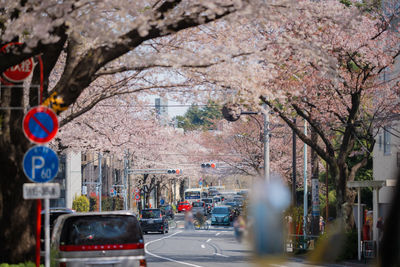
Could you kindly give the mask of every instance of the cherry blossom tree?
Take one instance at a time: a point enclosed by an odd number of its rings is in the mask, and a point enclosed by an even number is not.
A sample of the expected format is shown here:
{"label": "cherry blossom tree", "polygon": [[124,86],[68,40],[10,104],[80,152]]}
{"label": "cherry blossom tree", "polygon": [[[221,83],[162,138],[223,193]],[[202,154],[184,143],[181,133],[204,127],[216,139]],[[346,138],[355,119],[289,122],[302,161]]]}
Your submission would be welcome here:
{"label": "cherry blossom tree", "polygon": [[[230,62],[221,67],[211,66],[212,71],[199,69],[194,75],[226,88],[230,88],[237,93],[227,96],[229,100],[241,104],[239,106],[259,108],[260,101],[268,105],[289,127],[295,131],[298,137],[315,151],[329,166],[329,171],[335,182],[336,187],[338,215],[343,214],[348,228],[352,226],[351,205],[354,201],[355,194],[346,188],[346,182],[354,180],[358,170],[366,164],[375,142],[373,129],[385,123],[398,108],[399,74],[390,71],[399,55],[399,44],[398,25],[393,23],[398,15],[398,6],[390,10],[366,10],[355,5],[346,6],[336,1],[311,2],[299,1],[290,17],[284,17],[281,22],[270,23],[258,17],[253,20],[246,21],[245,25],[254,25],[256,37],[246,39],[247,42],[254,42],[254,46],[264,44],[267,48],[247,56],[247,59]],[[316,141],[304,135],[301,128],[292,121],[293,116],[304,119],[318,137]],[[355,155],[364,155],[358,163],[353,166],[348,166],[348,159]],[[237,106],[231,106],[232,115],[238,112]],[[384,79],[384,72],[391,72],[390,79]]]}
{"label": "cherry blossom tree", "polygon": [[[142,74],[144,82],[144,70],[154,68],[157,64],[151,55],[154,50],[152,40],[219,19],[243,9],[246,1],[205,1],[198,3],[187,1],[113,1],[105,0],[96,2],[83,0],[45,1],[22,1],[0,2],[0,42],[2,46],[10,42],[19,42],[23,43],[0,53],[0,73],[32,57],[37,61],[31,79],[25,83],[29,90],[22,90],[17,86],[2,86],[1,99],[1,164],[4,168],[0,186],[0,239],[2,246],[0,250],[1,260],[12,263],[32,259],[34,254],[34,238],[35,226],[33,201],[22,200],[22,184],[27,181],[20,166],[24,154],[30,146],[21,129],[23,110],[17,108],[38,105],[42,94],[44,100],[43,104],[51,107],[59,114],[76,102],[81,95],[91,97],[90,92],[85,90],[101,76],[127,70]],[[125,142],[129,137],[125,135],[109,139],[99,133],[99,139],[115,144]],[[91,104],[83,100],[75,106],[74,111],[81,113],[91,108]],[[97,96],[101,99],[107,98],[112,88],[105,86],[103,93]],[[71,117],[65,117],[62,125],[81,114],[70,112]],[[87,120],[80,126],[97,129]],[[58,61],[63,61],[62,68],[56,71],[55,67]],[[41,84],[43,93],[39,94],[36,86]],[[130,60],[119,58],[127,54]]]}

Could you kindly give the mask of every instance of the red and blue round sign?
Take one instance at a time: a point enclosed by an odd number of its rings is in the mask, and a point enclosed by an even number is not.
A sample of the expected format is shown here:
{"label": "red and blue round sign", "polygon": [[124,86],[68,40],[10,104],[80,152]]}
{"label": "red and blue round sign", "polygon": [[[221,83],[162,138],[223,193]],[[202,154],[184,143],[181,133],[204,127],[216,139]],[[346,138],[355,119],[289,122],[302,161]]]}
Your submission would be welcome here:
{"label": "red and blue round sign", "polygon": [[26,136],[29,140],[35,143],[42,144],[50,142],[54,138],[58,131],[58,120],[56,114],[49,108],[43,106],[39,106],[33,108],[28,111],[24,118],[23,123],[23,129]]}

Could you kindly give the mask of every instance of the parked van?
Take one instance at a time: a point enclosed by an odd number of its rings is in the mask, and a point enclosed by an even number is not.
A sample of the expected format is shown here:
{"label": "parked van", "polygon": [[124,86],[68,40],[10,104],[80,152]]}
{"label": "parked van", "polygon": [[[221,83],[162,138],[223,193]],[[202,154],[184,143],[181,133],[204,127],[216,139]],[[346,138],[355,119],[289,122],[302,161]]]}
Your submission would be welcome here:
{"label": "parked van", "polygon": [[51,266],[64,267],[84,267],[95,266],[100,267],[104,266],[123,267],[133,266],[138,267],[146,266],[143,235],[138,221],[134,213],[125,211],[115,211],[113,212],[103,212],[75,213],[62,215],[58,218],[54,227],[51,243]]}

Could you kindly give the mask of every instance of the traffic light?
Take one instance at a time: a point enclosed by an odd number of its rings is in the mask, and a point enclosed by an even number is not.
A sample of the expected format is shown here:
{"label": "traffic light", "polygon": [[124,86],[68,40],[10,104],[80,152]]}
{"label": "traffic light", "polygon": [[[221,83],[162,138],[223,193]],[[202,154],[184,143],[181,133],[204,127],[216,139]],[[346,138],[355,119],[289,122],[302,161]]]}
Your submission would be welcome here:
{"label": "traffic light", "polygon": [[214,163],[202,163],[201,166],[203,168],[215,168],[216,166],[216,164]]}
{"label": "traffic light", "polygon": [[168,169],[167,172],[169,174],[181,174],[182,172],[182,170],[180,169]]}

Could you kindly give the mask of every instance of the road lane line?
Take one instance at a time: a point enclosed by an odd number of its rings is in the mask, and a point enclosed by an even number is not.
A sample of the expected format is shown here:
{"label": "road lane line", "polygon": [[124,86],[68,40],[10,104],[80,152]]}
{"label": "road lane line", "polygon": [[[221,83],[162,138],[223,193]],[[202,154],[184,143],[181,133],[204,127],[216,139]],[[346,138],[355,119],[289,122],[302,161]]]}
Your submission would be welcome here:
{"label": "road lane line", "polygon": [[169,238],[182,232],[183,231],[179,231],[175,233],[162,238],[150,241],[145,244],[145,252],[150,255],[154,257],[162,259],[173,262],[184,265],[195,267],[202,267],[202,266],[189,263],[175,260],[170,258],[165,257],[157,255],[148,251],[147,248],[147,247],[149,244]]}
{"label": "road lane line", "polygon": [[203,245],[202,243],[201,246],[204,250],[205,246],[204,243]]}
{"label": "road lane line", "polygon": [[219,232],[215,234],[217,235],[216,236],[220,235],[222,233]]}
{"label": "road lane line", "polygon": [[212,239],[211,238],[206,241],[207,243],[211,241]]}
{"label": "road lane line", "polygon": [[228,255],[224,255],[219,253],[214,253],[214,255],[225,257],[230,257]]}

